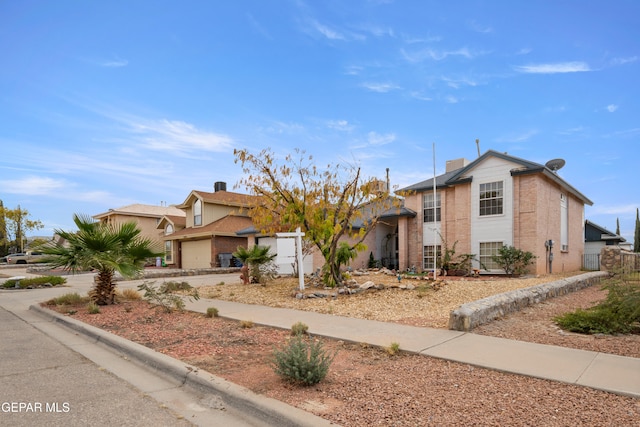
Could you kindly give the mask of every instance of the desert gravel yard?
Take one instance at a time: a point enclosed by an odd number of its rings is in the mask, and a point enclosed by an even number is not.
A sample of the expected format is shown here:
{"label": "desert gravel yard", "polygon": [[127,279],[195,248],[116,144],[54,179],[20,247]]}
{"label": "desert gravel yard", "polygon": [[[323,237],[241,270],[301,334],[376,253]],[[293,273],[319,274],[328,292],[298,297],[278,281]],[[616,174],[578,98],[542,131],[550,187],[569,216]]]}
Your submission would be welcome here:
{"label": "desert gravel yard", "polygon": [[[344,426],[465,426],[469,425],[494,426],[609,426],[640,426],[640,400],[577,386],[498,372],[423,356],[404,354],[391,355],[383,349],[331,340],[323,340],[326,349],[338,352],[324,381],[312,387],[293,386],[280,379],[268,365],[273,349],[282,345],[290,336],[290,332],[258,326],[242,328],[239,322],[189,312],[168,314],[143,302],[131,301],[102,308],[100,314],[90,315],[84,307],[76,307],[74,317],[192,364],[257,392],[307,410]],[[439,328],[446,327],[450,310],[464,303],[498,293],[556,280],[562,275],[525,279],[448,279],[440,290],[433,290],[426,282],[403,280],[402,284],[412,284],[414,289],[369,290],[355,295],[340,295],[336,298],[295,299],[297,279],[281,279],[267,285],[235,285],[215,283],[200,288],[201,297],[275,306]],[[640,336],[590,337],[563,332],[553,325],[551,318],[557,314],[592,305],[607,295],[597,285],[538,305],[479,328],[477,333],[592,350],[640,358]],[[398,284],[395,276],[371,275],[356,278],[359,284],[369,280],[375,283]],[[308,292],[321,291],[312,287]]]}

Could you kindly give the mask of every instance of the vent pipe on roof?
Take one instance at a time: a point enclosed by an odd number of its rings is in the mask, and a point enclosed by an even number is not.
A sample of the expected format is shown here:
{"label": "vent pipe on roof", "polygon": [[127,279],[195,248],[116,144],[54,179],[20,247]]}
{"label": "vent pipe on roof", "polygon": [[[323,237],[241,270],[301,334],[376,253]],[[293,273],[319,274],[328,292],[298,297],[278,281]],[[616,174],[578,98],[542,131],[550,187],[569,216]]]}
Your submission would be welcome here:
{"label": "vent pipe on roof", "polygon": [[390,170],[387,166],[386,171],[386,191],[390,193],[390,185],[389,170]]}
{"label": "vent pipe on roof", "polygon": [[226,182],[223,182],[219,181],[214,183],[214,191],[217,192],[222,191],[226,191]]}
{"label": "vent pipe on roof", "polygon": [[479,158],[481,155],[480,151],[480,147],[479,143],[480,143],[479,139],[474,140],[476,141],[478,156]]}

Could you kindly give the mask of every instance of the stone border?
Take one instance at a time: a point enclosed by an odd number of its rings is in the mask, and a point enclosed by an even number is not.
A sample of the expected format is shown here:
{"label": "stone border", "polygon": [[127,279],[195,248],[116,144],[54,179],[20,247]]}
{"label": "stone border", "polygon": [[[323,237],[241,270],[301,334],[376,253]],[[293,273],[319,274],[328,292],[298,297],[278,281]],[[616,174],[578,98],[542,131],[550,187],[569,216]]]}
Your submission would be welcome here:
{"label": "stone border", "polygon": [[572,277],[517,290],[507,292],[464,304],[451,312],[448,326],[450,330],[469,331],[478,326],[492,321],[498,318],[520,310],[526,307],[543,301],[547,299],[559,296],[588,287],[600,282],[605,277],[610,277],[608,272],[591,272]]}

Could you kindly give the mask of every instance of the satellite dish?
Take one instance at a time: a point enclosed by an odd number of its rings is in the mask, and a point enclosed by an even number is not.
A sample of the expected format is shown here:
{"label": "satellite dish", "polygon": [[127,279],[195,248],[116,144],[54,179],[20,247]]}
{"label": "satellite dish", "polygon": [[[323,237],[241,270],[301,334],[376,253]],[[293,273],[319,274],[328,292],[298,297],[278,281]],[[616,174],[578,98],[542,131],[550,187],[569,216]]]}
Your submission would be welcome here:
{"label": "satellite dish", "polygon": [[548,161],[545,165],[548,168],[552,171],[555,172],[563,167],[566,163],[564,159],[553,159]]}

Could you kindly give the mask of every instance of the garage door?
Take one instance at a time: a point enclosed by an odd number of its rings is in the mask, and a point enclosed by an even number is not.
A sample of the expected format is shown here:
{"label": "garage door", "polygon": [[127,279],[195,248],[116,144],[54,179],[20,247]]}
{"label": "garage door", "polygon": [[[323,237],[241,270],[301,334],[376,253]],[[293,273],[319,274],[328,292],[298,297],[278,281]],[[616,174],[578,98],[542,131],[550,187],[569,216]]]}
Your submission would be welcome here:
{"label": "garage door", "polygon": [[205,240],[202,240],[186,242],[182,242],[181,249],[182,247],[182,268],[187,269],[207,268],[211,268],[211,242],[210,238]]}

